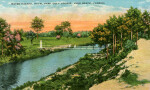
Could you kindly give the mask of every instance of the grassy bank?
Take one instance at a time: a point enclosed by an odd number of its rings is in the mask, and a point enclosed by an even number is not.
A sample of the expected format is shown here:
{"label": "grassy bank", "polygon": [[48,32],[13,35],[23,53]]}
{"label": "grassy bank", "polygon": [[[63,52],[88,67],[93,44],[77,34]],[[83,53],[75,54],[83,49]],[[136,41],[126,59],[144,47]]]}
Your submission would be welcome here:
{"label": "grassy bank", "polygon": [[[118,54],[117,52],[115,56],[111,55],[110,54],[109,59],[103,58],[99,57],[101,58],[93,59],[92,57],[94,56],[91,54],[87,54],[83,57],[76,63],[72,66],[74,67],[68,69],[66,73],[58,74],[63,71],[63,69],[59,69],[57,73],[52,74],[52,75],[42,79],[36,82],[31,82],[33,83],[28,82],[21,86],[16,88],[15,90],[19,90],[25,88],[25,87],[32,88],[35,90],[57,90],[61,89],[66,90],[64,89],[79,90],[87,90],[92,86],[95,84],[101,83],[107,80],[112,79],[113,79],[118,76],[119,71],[126,68],[124,65],[125,62],[121,60],[124,59],[133,49],[137,49],[138,48],[134,45],[130,45],[130,48],[125,46],[129,46],[129,45],[125,45],[124,49],[120,52]],[[106,53],[106,51],[105,49],[98,54],[102,54]]]}
{"label": "grassy bank", "polygon": [[91,43],[91,39],[87,37],[85,38],[67,38],[63,37],[59,40],[58,40],[54,37],[39,37],[39,39],[34,39],[33,44],[31,44],[30,40],[29,40],[25,38],[23,39],[25,40],[20,43],[25,47],[25,53],[24,53],[20,55],[16,55],[18,56],[13,59],[9,56],[0,56],[0,65],[4,65],[3,64],[16,61],[16,62],[20,61],[24,61],[30,59],[32,59],[47,55],[51,53],[57,52],[59,51],[63,51],[61,50],[56,50],[52,51],[46,50],[42,51],[44,50],[39,50],[38,47],[40,47],[40,40],[42,40],[43,44],[43,46],[49,47],[53,47],[61,45],[65,45],[69,44],[76,45],[86,45]]}

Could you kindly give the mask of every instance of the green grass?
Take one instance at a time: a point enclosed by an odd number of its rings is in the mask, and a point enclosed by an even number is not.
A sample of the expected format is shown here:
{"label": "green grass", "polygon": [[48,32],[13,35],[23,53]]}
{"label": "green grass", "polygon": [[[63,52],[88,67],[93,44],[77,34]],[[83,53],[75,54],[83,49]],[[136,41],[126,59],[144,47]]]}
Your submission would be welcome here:
{"label": "green grass", "polygon": [[92,42],[90,38],[89,37],[83,38],[69,38],[63,37],[59,40],[55,38],[57,37],[39,37],[38,39],[34,39],[33,41],[33,45],[32,46],[30,40],[28,40],[25,38],[24,37],[24,41],[21,42],[22,45],[26,47],[31,47],[35,48],[40,47],[40,40],[42,40],[43,46],[47,46],[52,47],[62,45],[72,44],[73,45],[83,45],[88,44]]}
{"label": "green grass", "polygon": [[[40,47],[40,40],[42,40],[43,46],[53,47],[61,45],[66,45],[70,44],[75,45],[84,45],[92,43],[91,39],[89,37],[83,38],[69,38],[63,37],[59,40],[58,40],[54,37],[39,37],[39,39],[34,39],[33,42],[33,46],[30,41],[31,40],[29,40],[25,38],[24,39],[21,43],[24,47],[25,49],[25,55],[24,53],[20,55],[17,55],[17,59],[16,57],[15,60],[14,59],[12,60],[9,59],[12,57],[8,56],[0,56],[0,65],[13,61],[18,61],[22,61],[35,58],[47,55],[53,52],[51,51],[41,51],[37,48]],[[55,50],[54,52],[58,51],[62,51],[60,50]],[[1,49],[0,51],[1,53]]]}

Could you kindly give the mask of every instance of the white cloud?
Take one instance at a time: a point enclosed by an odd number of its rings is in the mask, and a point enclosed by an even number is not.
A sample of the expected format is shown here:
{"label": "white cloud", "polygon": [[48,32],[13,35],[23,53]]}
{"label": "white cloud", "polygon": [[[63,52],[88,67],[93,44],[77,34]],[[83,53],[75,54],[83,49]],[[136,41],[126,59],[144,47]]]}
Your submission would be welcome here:
{"label": "white cloud", "polygon": [[44,6],[46,7],[42,9],[33,9],[31,8],[35,6],[33,5],[23,5],[25,6],[19,5],[15,7],[6,7],[0,6],[0,7],[4,7],[2,8],[0,8],[0,14],[1,14],[5,13],[9,15],[11,12],[11,15],[17,16],[15,15],[24,14],[22,13],[29,15],[29,16],[38,15],[36,16],[43,14],[50,15],[54,16],[53,15],[71,14],[76,14],[80,16],[82,16],[84,14],[88,14],[88,13],[100,15],[103,15],[115,12],[124,12],[129,8],[117,7],[105,5],[77,5],[73,4],[68,6],[62,7],[55,7],[52,5],[48,6]]}
{"label": "white cloud", "polygon": [[139,2],[139,4],[143,4],[148,3],[150,2],[150,0],[147,0]]}

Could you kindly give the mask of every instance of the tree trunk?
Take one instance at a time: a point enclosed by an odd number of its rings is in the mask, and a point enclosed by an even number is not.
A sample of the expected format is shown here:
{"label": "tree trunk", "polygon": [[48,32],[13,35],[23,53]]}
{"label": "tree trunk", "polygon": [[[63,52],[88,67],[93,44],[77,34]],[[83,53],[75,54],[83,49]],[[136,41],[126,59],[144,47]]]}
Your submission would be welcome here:
{"label": "tree trunk", "polygon": [[37,40],[38,38],[38,31],[37,33]]}
{"label": "tree trunk", "polygon": [[33,39],[31,39],[31,45],[33,45]]}
{"label": "tree trunk", "polygon": [[132,29],[131,31],[131,41],[132,39]]}
{"label": "tree trunk", "polygon": [[138,33],[137,31],[137,37],[136,44],[137,46],[138,37]]}
{"label": "tree trunk", "polygon": [[121,34],[121,49],[122,47],[122,32]]}
{"label": "tree trunk", "polygon": [[107,46],[107,60],[108,58],[108,51],[109,53],[108,48],[108,43]]}
{"label": "tree trunk", "polygon": [[114,33],[113,35],[113,56],[114,54]]}

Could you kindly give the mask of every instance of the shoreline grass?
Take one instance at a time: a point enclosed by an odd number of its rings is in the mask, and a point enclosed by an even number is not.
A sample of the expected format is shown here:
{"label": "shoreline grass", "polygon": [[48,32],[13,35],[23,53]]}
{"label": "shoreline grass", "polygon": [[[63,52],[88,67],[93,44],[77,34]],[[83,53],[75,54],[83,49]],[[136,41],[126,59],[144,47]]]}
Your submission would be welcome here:
{"label": "shoreline grass", "polygon": [[12,58],[9,56],[0,56],[0,66],[7,63],[12,62],[21,62],[29,59],[33,59],[48,55],[52,53],[59,52],[59,51],[63,51],[63,49],[58,49],[53,51],[45,50],[39,50],[38,47],[40,47],[40,40],[42,40],[44,46],[45,45],[50,45],[50,47],[54,47],[60,45],[65,45],[69,44],[76,45],[88,45],[92,43],[91,39],[89,37],[83,38],[69,38],[63,37],[59,40],[58,40],[54,37],[39,37],[39,39],[35,39],[33,42],[33,46],[30,41],[31,40],[29,40],[25,38],[23,39],[25,40],[20,43],[25,47],[26,50],[24,51],[26,52],[20,55],[16,55],[18,56],[16,57],[12,60],[9,60]]}

